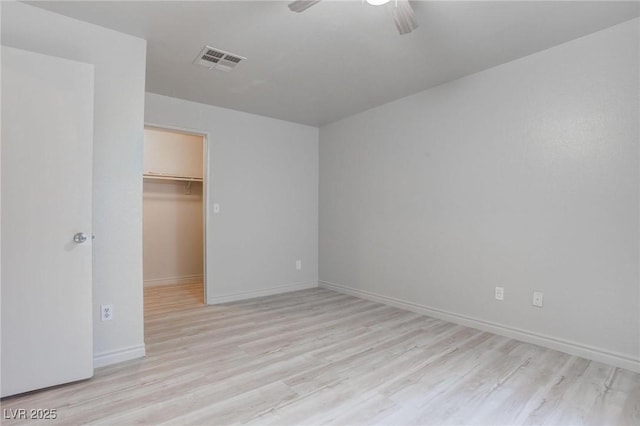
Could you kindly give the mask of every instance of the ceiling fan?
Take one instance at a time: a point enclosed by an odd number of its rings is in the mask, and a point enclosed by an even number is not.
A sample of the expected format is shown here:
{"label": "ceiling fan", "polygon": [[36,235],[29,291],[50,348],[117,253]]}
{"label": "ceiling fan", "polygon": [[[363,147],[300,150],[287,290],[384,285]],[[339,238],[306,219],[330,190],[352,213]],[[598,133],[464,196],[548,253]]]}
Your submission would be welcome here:
{"label": "ceiling fan", "polygon": [[[408,0],[395,0],[395,4],[392,10],[392,14],[395,25],[401,35],[409,33],[418,27],[413,10]],[[288,6],[291,11],[299,13],[320,2],[322,0],[296,0],[289,4]],[[390,2],[390,0],[365,0],[372,5],[382,5]]]}

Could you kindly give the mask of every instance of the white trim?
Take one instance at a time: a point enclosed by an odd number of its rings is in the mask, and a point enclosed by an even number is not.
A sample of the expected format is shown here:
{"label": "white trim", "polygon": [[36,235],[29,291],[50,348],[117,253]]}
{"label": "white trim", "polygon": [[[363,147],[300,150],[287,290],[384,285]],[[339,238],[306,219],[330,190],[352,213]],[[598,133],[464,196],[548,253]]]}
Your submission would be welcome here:
{"label": "white trim", "polygon": [[[202,191],[203,197],[203,272],[203,293],[206,301],[210,283],[207,272],[208,257],[207,244],[207,231],[210,225],[209,217],[210,207],[210,198],[208,181],[210,174],[210,165],[209,156],[211,148],[210,146],[211,136],[209,131],[195,129],[191,129],[178,126],[149,122],[145,120],[144,127],[149,127],[164,130],[174,131],[203,137],[203,187]],[[145,98],[147,93],[151,92],[145,92]]]}
{"label": "white trim", "polygon": [[382,295],[367,291],[350,288],[342,285],[319,280],[318,286],[327,289],[343,293],[392,306],[458,324],[504,336],[578,356],[636,372],[640,372],[640,358],[635,358],[631,356],[567,340],[501,324],[438,309],[415,303]]}
{"label": "white trim", "polygon": [[[158,130],[166,130],[178,132],[192,135],[197,136],[208,136],[210,132],[204,131],[191,129],[177,126],[161,124],[153,123],[145,121],[144,126],[145,128],[150,127],[154,128]],[[145,93],[150,93],[149,91]]]}
{"label": "white trim", "polygon": [[288,285],[273,287],[266,289],[252,291],[248,291],[229,294],[217,296],[213,296],[207,300],[207,304],[218,304],[254,298],[296,291],[309,289],[318,287],[318,282],[312,282],[310,283],[299,283]]}
{"label": "white trim", "polygon": [[146,345],[142,344],[129,347],[123,348],[94,355],[93,361],[94,369],[130,360],[144,357],[146,353],[145,346]]}
{"label": "white trim", "polygon": [[144,280],[144,286],[154,286],[173,285],[182,284],[203,283],[204,279],[204,275],[188,275],[190,276],[160,278],[154,279]]}
{"label": "white trim", "polygon": [[207,300],[208,288],[208,275],[207,271],[208,259],[208,231],[210,224],[209,219],[210,205],[210,201],[213,197],[209,193],[210,164],[209,157],[211,151],[210,136],[208,132],[204,132],[203,135],[203,178],[202,190],[203,198],[203,215],[202,220],[203,230],[202,228],[203,236],[202,242],[203,260],[203,297],[205,301]]}

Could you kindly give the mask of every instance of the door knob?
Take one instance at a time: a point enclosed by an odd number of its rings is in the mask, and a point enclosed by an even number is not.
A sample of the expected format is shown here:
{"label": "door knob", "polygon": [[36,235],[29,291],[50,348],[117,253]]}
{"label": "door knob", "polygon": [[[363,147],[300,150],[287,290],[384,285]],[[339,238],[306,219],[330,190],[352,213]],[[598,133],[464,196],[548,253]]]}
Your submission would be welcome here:
{"label": "door knob", "polygon": [[81,244],[79,243],[84,243],[87,239],[88,238],[86,234],[82,232],[77,232],[73,237],[73,241],[76,243]]}

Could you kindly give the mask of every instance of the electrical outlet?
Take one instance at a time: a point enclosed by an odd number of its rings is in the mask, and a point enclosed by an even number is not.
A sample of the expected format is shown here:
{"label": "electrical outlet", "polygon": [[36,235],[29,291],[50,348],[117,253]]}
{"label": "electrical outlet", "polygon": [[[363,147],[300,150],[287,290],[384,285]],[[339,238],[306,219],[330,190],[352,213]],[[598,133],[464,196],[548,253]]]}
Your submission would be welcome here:
{"label": "electrical outlet", "polygon": [[296,270],[301,270],[302,268],[302,264],[301,260],[297,260],[296,263]]}
{"label": "electrical outlet", "polygon": [[112,320],[113,316],[113,306],[111,305],[102,305],[100,306],[101,316],[101,321],[108,321]]}
{"label": "electrical outlet", "polygon": [[538,291],[534,291],[533,294],[533,300],[532,302],[533,306],[539,307],[542,308],[543,306],[543,292]]}
{"label": "electrical outlet", "polygon": [[500,300],[504,300],[504,288],[502,287],[495,287],[495,299]]}

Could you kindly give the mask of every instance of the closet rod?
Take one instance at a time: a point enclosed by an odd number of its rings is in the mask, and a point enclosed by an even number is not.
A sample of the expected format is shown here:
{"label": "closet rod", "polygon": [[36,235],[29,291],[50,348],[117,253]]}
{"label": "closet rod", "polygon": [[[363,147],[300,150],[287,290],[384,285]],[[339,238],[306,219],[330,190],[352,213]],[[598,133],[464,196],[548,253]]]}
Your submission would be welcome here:
{"label": "closet rod", "polygon": [[204,180],[201,178],[194,177],[174,176],[170,175],[150,174],[144,174],[143,176],[145,179],[164,180],[182,181],[191,182],[201,182]]}

